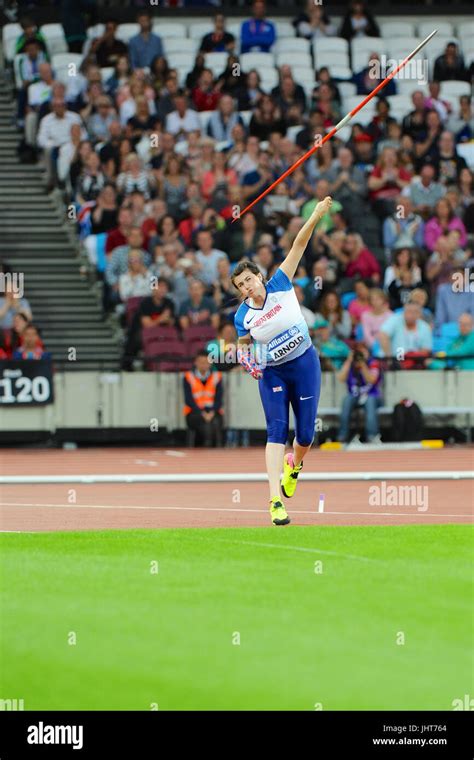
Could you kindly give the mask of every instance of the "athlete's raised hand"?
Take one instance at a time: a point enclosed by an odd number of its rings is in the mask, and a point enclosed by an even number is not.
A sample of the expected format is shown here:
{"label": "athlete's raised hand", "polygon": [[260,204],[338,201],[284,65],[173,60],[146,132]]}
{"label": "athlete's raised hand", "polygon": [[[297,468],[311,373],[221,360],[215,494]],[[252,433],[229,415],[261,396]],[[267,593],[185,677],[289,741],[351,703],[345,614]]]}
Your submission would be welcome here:
{"label": "athlete's raised hand", "polygon": [[323,200],[318,203],[315,208],[314,213],[321,217],[325,215],[329,210],[332,204],[332,200],[331,196],[326,196]]}

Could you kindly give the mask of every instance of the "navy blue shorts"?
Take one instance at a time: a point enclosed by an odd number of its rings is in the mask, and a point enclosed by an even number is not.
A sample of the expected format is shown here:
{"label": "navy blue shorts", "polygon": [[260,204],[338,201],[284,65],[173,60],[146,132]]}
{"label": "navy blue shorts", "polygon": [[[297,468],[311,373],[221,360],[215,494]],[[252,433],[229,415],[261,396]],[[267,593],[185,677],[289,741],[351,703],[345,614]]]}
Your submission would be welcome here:
{"label": "navy blue shorts", "polygon": [[295,417],[295,430],[297,443],[303,446],[308,446],[313,442],[320,393],[321,373],[319,357],[315,349],[312,345],[306,352],[299,357],[277,366],[267,366],[263,371],[263,376],[259,381],[259,389],[266,418],[268,442],[285,444],[288,439],[289,427],[289,408],[291,404]]}

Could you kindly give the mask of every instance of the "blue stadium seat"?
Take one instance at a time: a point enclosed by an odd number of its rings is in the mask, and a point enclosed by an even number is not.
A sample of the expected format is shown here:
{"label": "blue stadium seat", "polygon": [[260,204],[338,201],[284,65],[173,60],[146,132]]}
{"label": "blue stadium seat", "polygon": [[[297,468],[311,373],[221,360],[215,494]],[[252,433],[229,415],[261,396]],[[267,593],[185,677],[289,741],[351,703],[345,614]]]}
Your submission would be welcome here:
{"label": "blue stadium seat", "polygon": [[441,325],[440,336],[444,338],[451,340],[459,336],[459,328],[457,322],[449,322]]}
{"label": "blue stadium seat", "polygon": [[355,292],[351,291],[352,292],[348,292],[341,295],[341,299],[342,307],[345,309],[347,309],[350,303],[357,297]]}

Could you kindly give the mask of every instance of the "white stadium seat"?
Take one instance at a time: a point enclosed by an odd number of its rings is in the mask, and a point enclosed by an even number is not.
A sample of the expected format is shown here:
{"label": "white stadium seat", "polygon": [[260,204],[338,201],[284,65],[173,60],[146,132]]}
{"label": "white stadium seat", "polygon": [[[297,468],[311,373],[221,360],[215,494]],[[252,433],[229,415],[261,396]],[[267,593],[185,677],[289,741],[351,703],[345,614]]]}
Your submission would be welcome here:
{"label": "white stadium seat", "polygon": [[195,57],[193,53],[185,52],[174,52],[167,55],[167,59],[168,63],[171,68],[178,68],[187,69],[188,74],[194,67]]}
{"label": "white stadium seat", "polygon": [[387,56],[390,58],[403,60],[407,55],[413,51],[421,41],[421,38],[411,37],[396,37],[387,40]]}
{"label": "white stadium seat", "polygon": [[16,41],[22,33],[22,29],[19,23],[9,23],[4,26],[2,30],[2,34],[3,52],[5,60],[9,61],[13,61]]}
{"label": "white stadium seat", "polygon": [[438,29],[438,34],[448,36],[454,36],[454,31],[453,26],[451,22],[443,21],[425,21],[418,24],[418,36],[422,37],[423,39],[431,33],[434,29]]}
{"label": "white stadium seat", "polygon": [[[429,94],[428,85],[424,83],[420,83],[415,80],[411,79],[401,80],[396,79],[397,95],[403,95],[407,96],[411,99],[411,95],[416,91],[422,91],[427,97]],[[413,109],[413,105],[411,105],[411,110]]]}
{"label": "white stadium seat", "polygon": [[165,54],[168,57],[170,53],[188,53],[194,57],[198,51],[199,45],[199,41],[185,38],[173,38],[175,37],[169,39],[165,38],[162,40]]}
{"label": "white stadium seat", "polygon": [[52,23],[48,24],[44,24],[40,29],[45,39],[50,57],[57,53],[63,53],[68,52],[68,47],[62,25],[58,23]]}
{"label": "white stadium seat", "polygon": [[164,41],[171,38],[187,39],[187,28],[185,24],[165,21],[158,21],[155,19],[151,30],[160,37]]}
{"label": "white stadium seat", "polygon": [[329,68],[329,72],[332,78],[337,79],[346,80],[350,80],[352,77],[352,71],[348,66],[344,65],[336,64],[338,65],[331,65]]}
{"label": "white stadium seat", "polygon": [[389,21],[387,22],[383,22],[379,24],[382,33],[382,37],[386,39],[390,39],[394,37],[411,37],[415,36],[415,28],[413,22],[401,21]]}
{"label": "white stadium seat", "polygon": [[282,39],[278,39],[273,48],[272,47],[272,52],[278,55],[289,52],[292,53],[296,52],[310,54],[310,44],[308,40],[301,38],[289,37]]}
{"label": "white stadium seat", "polygon": [[295,37],[295,30],[292,24],[288,21],[276,20],[271,19],[273,23],[276,28],[276,33],[277,39],[288,38]]}
{"label": "white stadium seat", "polygon": [[213,110],[209,110],[207,111],[202,111],[198,112],[198,113],[201,123],[202,134],[207,134],[207,127],[210,119],[214,112]]}
{"label": "white stadium seat", "polygon": [[212,52],[205,55],[205,62],[207,67],[211,69],[214,75],[218,75],[225,69],[227,62],[228,57],[228,53],[224,52]]}
{"label": "white stadium seat", "polygon": [[349,42],[343,38],[335,37],[328,37],[326,38],[316,38],[313,40],[312,47],[315,58],[320,54],[330,51],[345,53],[349,55]]}
{"label": "white stadium seat", "polygon": [[274,57],[272,53],[254,52],[248,52],[250,53],[245,53],[240,56],[240,61],[243,71],[247,72],[251,69],[256,69],[260,72],[261,67],[265,68],[274,67]]}
{"label": "white stadium seat", "polygon": [[312,61],[311,57],[309,53],[301,52],[292,52],[291,54],[285,53],[279,53],[276,57],[276,65],[280,67],[287,64],[305,67],[312,70]]}
{"label": "white stadium seat", "polygon": [[198,22],[192,21],[188,28],[188,36],[192,39],[196,39],[200,42],[203,37],[207,34],[213,32],[214,28],[213,20],[209,19],[208,21]]}
{"label": "white stadium seat", "polygon": [[355,96],[357,92],[357,88],[355,84],[351,82],[341,82],[336,85],[343,99],[350,96]]}
{"label": "white stadium seat", "polygon": [[278,85],[278,73],[275,68],[265,67],[267,68],[257,69],[261,79],[261,86],[264,91],[268,93],[272,89]]}
{"label": "white stadium seat", "polygon": [[228,21],[226,24],[226,29],[227,31],[235,36],[236,40],[240,40],[241,28],[242,21]]}
{"label": "white stadium seat", "polygon": [[324,53],[319,53],[315,60],[315,66],[317,70],[323,67],[344,66],[350,68],[350,61],[346,52],[332,51],[328,51]]}
{"label": "white stadium seat", "polygon": [[470,83],[465,81],[452,80],[450,81],[443,81],[441,84],[441,97],[450,99],[454,98],[458,98],[463,95],[471,95],[471,87]]}
{"label": "white stadium seat", "polygon": [[105,30],[105,26],[103,23],[99,23],[95,25],[88,27],[86,32],[88,40],[89,39],[91,39],[102,36]]}
{"label": "white stadium seat", "polygon": [[104,85],[108,80],[114,73],[114,67],[104,67],[100,69],[100,70],[102,82]]}
{"label": "white stadium seat", "polygon": [[74,63],[78,70],[83,58],[82,54],[76,53],[71,53],[58,53],[52,56],[51,63],[52,66],[55,71],[60,68],[67,68],[70,63]]}
{"label": "white stadium seat", "polygon": [[367,62],[370,54],[375,52],[379,53],[379,55],[386,54],[387,48],[387,41],[381,38],[373,37],[367,37],[357,38],[357,37],[352,40],[351,44],[352,58],[356,56],[365,56],[365,61]]}
{"label": "white stadium seat", "polygon": [[140,30],[139,23],[123,23],[118,25],[116,35],[117,38],[124,42],[128,44],[130,39],[138,34]]}
{"label": "white stadium seat", "polygon": [[244,111],[240,111],[239,113],[244,123],[245,127],[249,127],[247,126],[249,125],[253,112],[254,111],[248,110]]}

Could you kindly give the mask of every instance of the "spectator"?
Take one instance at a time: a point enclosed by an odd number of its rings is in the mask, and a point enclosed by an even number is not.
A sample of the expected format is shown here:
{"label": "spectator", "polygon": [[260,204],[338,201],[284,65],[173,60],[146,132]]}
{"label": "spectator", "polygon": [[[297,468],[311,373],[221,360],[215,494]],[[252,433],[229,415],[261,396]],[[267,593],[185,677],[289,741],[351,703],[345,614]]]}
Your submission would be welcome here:
{"label": "spectator", "polygon": [[446,191],[442,184],[434,180],[435,174],[435,170],[433,165],[428,163],[422,166],[419,176],[412,179],[408,188],[405,189],[403,195],[407,195],[410,199],[413,206],[413,213],[418,214],[425,220],[431,215],[437,203],[444,195]]}
{"label": "spectator", "polygon": [[218,278],[218,271],[217,264],[220,258],[227,258],[226,254],[222,251],[213,247],[213,236],[210,230],[206,229],[198,230],[196,238],[198,249],[196,253],[197,269],[200,277],[206,285],[210,285]]}
{"label": "spectator", "polygon": [[429,88],[429,96],[425,101],[426,108],[430,110],[434,109],[438,114],[443,125],[452,110],[452,107],[449,101],[443,100],[440,96],[440,83],[437,81],[431,81],[428,86]]}
{"label": "spectator", "polygon": [[47,55],[47,47],[45,39],[42,33],[38,30],[35,21],[30,17],[26,16],[20,19],[20,24],[23,30],[21,35],[17,39],[15,44],[14,55],[24,54],[27,43],[32,40],[36,42],[40,49]]}
{"label": "spectator", "polygon": [[112,291],[111,296],[111,303],[118,303],[119,293],[119,281],[121,274],[127,274],[129,254],[131,250],[141,250],[144,262],[147,268],[151,263],[151,258],[149,253],[143,250],[143,235],[140,227],[131,227],[130,231],[127,238],[127,244],[115,248],[106,263],[105,278],[106,283]]}
{"label": "spectator", "polygon": [[175,243],[165,243],[161,248],[159,255],[155,257],[155,261],[150,270],[153,275],[164,278],[168,281],[172,292],[174,302],[179,310],[184,302],[189,299],[189,291],[187,275],[192,265],[193,257],[185,256],[179,257],[181,250],[180,246]]}
{"label": "spectator", "polygon": [[397,280],[404,283],[406,286],[415,287],[421,282],[422,278],[421,268],[418,265],[412,248],[408,246],[404,246],[394,250],[392,256],[392,265],[388,266],[385,271],[384,280],[384,289],[387,291],[392,283]]}
{"label": "spectator", "polygon": [[452,114],[449,118],[446,126],[449,131],[454,134],[456,142],[468,142],[474,139],[474,117],[472,111],[471,97],[468,95],[461,95],[459,101],[459,111],[458,115]]}
{"label": "spectator", "polygon": [[459,232],[453,232],[448,235],[442,235],[437,239],[435,249],[429,258],[426,264],[426,278],[431,284],[431,293],[433,297],[441,283],[449,282],[455,269],[465,263],[466,257],[466,252],[458,246]]}
{"label": "spectator", "polygon": [[13,315],[12,325],[11,329],[4,334],[5,340],[3,347],[6,352],[6,358],[10,358],[15,350],[19,349],[22,344],[24,332],[29,323],[29,314],[17,311]]}
{"label": "spectator", "polygon": [[189,216],[184,218],[179,224],[178,229],[180,237],[186,247],[191,247],[193,243],[196,232],[202,228],[202,216],[205,208],[204,204],[197,200],[194,200],[189,203],[188,212],[189,210]]}
{"label": "spectator", "polygon": [[122,41],[116,38],[117,20],[110,18],[105,21],[105,29],[103,35],[99,38],[94,40],[91,47],[91,51],[95,56],[96,63],[101,68],[114,66],[120,56],[127,56],[128,52],[127,45]]}
{"label": "spectator", "polygon": [[468,72],[464,64],[463,58],[459,53],[457,44],[454,42],[449,42],[446,46],[444,53],[436,58],[434,64],[433,79],[439,82],[454,80],[463,80],[468,81]]}
{"label": "spectator", "polygon": [[213,72],[207,68],[203,68],[198,80],[197,85],[192,91],[192,101],[196,111],[214,111],[217,107],[221,96],[220,85],[215,86]]}
{"label": "spectator", "polygon": [[175,322],[175,306],[173,300],[169,297],[170,287],[169,283],[165,278],[160,277],[157,282],[156,287],[151,288],[151,296],[145,297],[138,307],[138,316],[142,328],[146,328],[160,326],[174,326]]}
{"label": "spectator", "polygon": [[161,124],[156,115],[150,112],[149,102],[144,95],[140,95],[135,99],[136,109],[134,114],[127,122],[128,129],[127,133],[132,140],[135,146],[145,137],[149,137],[154,131],[158,140],[158,132],[161,131]]}
{"label": "spectator", "polygon": [[345,359],[349,354],[350,350],[347,344],[335,335],[331,335],[329,322],[323,318],[317,316],[312,325],[314,334],[313,343],[319,352],[321,359],[321,366],[324,371],[331,371],[338,370],[342,365]]}
{"label": "spectator", "polygon": [[474,316],[474,300],[472,292],[468,288],[462,287],[458,287],[456,283],[456,278],[461,277],[463,280],[465,271],[464,266],[454,265],[450,277],[446,282],[440,284],[436,291],[435,318],[435,329],[438,334],[444,323],[457,321],[461,314],[466,313]]}
{"label": "spectator", "polygon": [[364,279],[369,279],[376,284],[380,282],[380,266],[374,256],[364,244],[362,237],[357,233],[351,233],[347,235],[342,248],[343,256],[346,262],[344,276],[348,278],[353,278],[358,276]]}
{"label": "spectator", "polygon": [[185,403],[183,411],[188,429],[196,432],[202,438],[204,446],[208,448],[214,444],[219,449],[222,445],[223,394],[222,387],[222,373],[214,370],[210,365],[206,351],[199,351],[194,360],[194,369],[185,373],[183,380]]}
{"label": "spectator", "polygon": [[178,90],[174,98],[174,110],[167,115],[166,120],[166,131],[173,135],[177,141],[185,139],[188,133],[196,130],[201,131],[201,126],[198,114],[195,110],[188,108],[185,95],[182,90]]}
{"label": "spectator", "polygon": [[433,153],[433,159],[438,172],[438,180],[445,185],[456,182],[462,169],[467,168],[467,164],[464,158],[457,154],[454,136],[451,132],[446,130],[441,133],[435,149]]}
{"label": "spectator", "polygon": [[117,190],[127,196],[136,189],[143,193],[146,199],[149,199],[154,188],[154,178],[150,171],[144,168],[143,163],[139,156],[135,153],[129,153],[126,157],[124,163],[124,170],[119,175],[117,179]]}
{"label": "spectator", "polygon": [[40,338],[38,328],[30,322],[25,328],[22,337],[22,342],[21,347],[17,348],[13,353],[12,358],[18,360],[37,360],[50,357],[49,353],[45,352],[42,342]]}
{"label": "spectator", "polygon": [[365,3],[361,0],[353,0],[348,11],[343,20],[339,35],[349,41],[356,37],[356,38],[368,36],[371,37],[380,37],[379,28],[370,12],[366,8]]}
{"label": "spectator", "polygon": [[276,40],[276,31],[273,23],[265,19],[265,4],[264,0],[254,0],[252,7],[253,18],[242,23],[241,30],[241,53],[254,52],[269,52]]}
{"label": "spectator", "polygon": [[13,289],[7,286],[5,289],[4,295],[0,294],[0,329],[7,330],[11,329],[13,325],[15,315],[19,313],[24,314],[29,322],[32,318],[32,314],[30,305],[27,299],[23,297],[18,297],[18,294],[14,293]]}
{"label": "spectator", "polygon": [[127,244],[128,237],[132,228],[133,218],[131,211],[125,207],[121,207],[118,212],[118,227],[110,230],[107,237],[106,244],[106,254],[109,255],[113,250],[119,246],[123,246]]}
{"label": "spectator", "polygon": [[237,344],[237,333],[233,324],[229,322],[225,322],[220,325],[216,338],[210,340],[206,347],[206,352],[210,363],[212,362],[217,369],[222,372],[231,371],[239,371],[241,366],[235,363]]}
{"label": "spectator", "polygon": [[363,333],[363,340],[370,350],[372,350],[379,331],[382,326],[393,313],[389,307],[387,297],[383,290],[379,288],[371,288],[369,298],[370,308],[362,313],[361,318],[361,322]]}
{"label": "spectator", "polygon": [[367,444],[380,441],[377,408],[382,404],[382,392],[381,387],[382,375],[379,363],[375,358],[369,358],[368,348],[361,342],[356,345],[354,352],[350,352],[336,376],[339,381],[346,384],[347,392],[342,405],[338,438],[339,442],[346,442],[349,435],[351,414],[354,408],[358,407],[364,409],[365,419],[365,439]]}
{"label": "spectator", "polygon": [[132,69],[151,67],[153,60],[158,56],[163,56],[163,45],[160,37],[152,32],[152,18],[149,10],[144,9],[137,12],[137,21],[140,27],[140,32],[129,40],[129,52],[130,62]]}
{"label": "spectator", "polygon": [[87,160],[85,169],[81,174],[78,180],[76,191],[77,201],[81,206],[90,201],[96,200],[101,191],[105,185],[106,181],[106,177],[101,170],[100,163],[100,159],[97,153],[91,152]]}
{"label": "spectator", "polygon": [[459,232],[459,245],[462,247],[466,245],[467,239],[466,231],[463,223],[460,218],[455,216],[449,203],[445,198],[441,198],[437,203],[435,207],[435,214],[426,224],[424,234],[424,239],[426,247],[431,251],[435,250],[437,241],[441,235],[446,235],[453,230]]}
{"label": "spectator", "polygon": [[142,251],[138,249],[130,249],[128,256],[128,271],[119,277],[119,293],[121,302],[125,302],[132,297],[141,297],[148,296],[151,290],[150,279],[150,274],[144,263]]}
{"label": "spectator", "polygon": [[442,359],[426,360],[430,370],[436,369],[453,368],[461,370],[474,370],[474,320],[472,314],[466,313],[462,313],[457,321],[459,325],[459,336],[453,339],[448,346],[447,350],[438,354],[439,357],[443,357],[444,361]]}
{"label": "spectator", "polygon": [[250,211],[245,214],[240,221],[239,228],[232,236],[232,245],[229,252],[229,257],[231,262],[236,263],[242,258],[252,258],[256,251],[258,240],[260,236],[260,231],[257,224],[257,217]]}
{"label": "spectator", "polygon": [[129,60],[127,55],[122,55],[118,57],[114,67],[114,72],[105,82],[105,91],[110,97],[114,98],[119,90],[129,83],[130,76],[132,72]]}
{"label": "spectator", "polygon": [[348,215],[349,223],[353,224],[363,213],[365,205],[364,200],[367,194],[367,182],[364,172],[359,168],[355,166],[352,152],[346,147],[341,147],[338,151],[337,158],[326,173],[326,178],[329,183],[329,191],[332,197],[341,204],[344,213]]}
{"label": "spectator", "polygon": [[163,246],[170,244],[176,245],[178,250],[182,252],[182,246],[179,239],[179,231],[176,224],[175,218],[171,215],[167,213],[161,217],[156,226],[156,234],[149,239],[148,250],[156,255],[158,246],[160,248],[159,255],[161,255]]}
{"label": "spectator", "polygon": [[54,79],[50,63],[44,62],[38,65],[38,69],[39,79],[29,85],[27,95],[27,103],[25,121],[25,140],[27,144],[32,146],[36,144],[40,107],[50,101]]}
{"label": "spectator", "polygon": [[188,179],[184,160],[175,154],[167,158],[163,173],[163,179],[160,185],[159,195],[166,203],[169,214],[174,217],[181,217],[186,200],[186,191]]}
{"label": "spectator", "polygon": [[111,123],[115,121],[117,117],[116,113],[113,108],[111,99],[106,95],[100,95],[96,100],[94,104],[93,112],[86,122],[88,134],[94,143],[107,141],[110,135],[109,131]]}
{"label": "spectator", "polygon": [[26,44],[24,53],[19,56],[17,71],[18,98],[17,117],[19,127],[23,129],[28,97],[28,88],[34,83],[38,82],[40,78],[40,65],[47,62],[46,55],[41,51],[37,42],[33,40],[29,40]]}
{"label": "spectator", "polygon": [[396,198],[397,209],[394,213],[385,219],[383,223],[383,242],[386,249],[391,250],[395,248],[422,248],[424,240],[424,224],[421,216],[414,213],[411,201],[409,197],[402,194]]}
{"label": "spectator", "polygon": [[422,136],[426,129],[426,122],[427,110],[425,104],[425,98],[423,92],[420,90],[415,90],[411,96],[414,107],[414,110],[409,113],[403,118],[402,125],[403,133],[410,136],[415,141],[421,136]]}
{"label": "spectator", "polygon": [[[382,73],[383,69],[379,54],[373,51],[369,56],[367,66],[363,69],[355,73],[352,79],[357,89],[357,94],[364,95],[370,94],[385,78]],[[383,89],[384,97],[387,97],[396,94],[396,89],[395,82],[392,78]]]}
{"label": "spectator", "polygon": [[293,285],[294,289],[300,308],[301,312],[310,331],[310,333],[313,329],[316,317],[315,313],[310,310],[309,308],[304,305],[305,294],[302,286],[294,282]]}
{"label": "spectator", "polygon": [[[179,88],[179,83],[177,78],[171,69],[165,77],[164,85],[160,90],[160,94],[158,99],[156,108],[158,117],[162,122],[166,124],[167,117],[176,110],[176,99],[182,91]],[[190,122],[190,118],[188,115],[188,123],[190,123],[190,127],[189,131],[193,131],[193,124],[195,129],[200,129],[200,126],[196,127],[196,121]],[[185,114],[187,107],[187,101],[185,96],[182,108],[180,100],[180,108]]]}
{"label": "spectator", "polygon": [[349,339],[352,332],[352,325],[349,313],[343,309],[339,295],[334,291],[328,291],[322,295],[319,311],[316,315],[316,319],[323,319],[328,321],[330,334],[331,337],[337,337],[345,340]]}
{"label": "spectator", "polygon": [[[329,194],[329,182],[325,179],[321,179],[316,183],[314,198],[304,204],[301,211],[301,215],[304,220],[308,220],[317,204],[320,201]],[[334,215],[342,210],[342,204],[335,200],[334,200],[328,213],[323,216],[316,226],[315,231],[321,233],[330,233],[334,227]],[[325,192],[325,196],[321,194]]]}
{"label": "spectator", "polygon": [[436,152],[437,142],[443,129],[440,117],[436,110],[432,109],[426,111],[425,127],[417,132],[415,139],[414,149],[418,168],[420,169],[424,163],[429,162],[434,163],[434,159]]}
{"label": "spectator", "polygon": [[370,310],[370,302],[369,298],[371,285],[370,281],[364,281],[363,278],[355,281],[354,286],[354,290],[357,297],[351,301],[348,307],[348,311],[352,321],[353,326],[358,325],[364,313]]}
{"label": "spectator", "polygon": [[369,176],[368,183],[373,210],[382,219],[394,212],[394,200],[405,187],[409,185],[412,175],[401,166],[397,153],[393,148],[385,148],[382,152],[375,167]]}
{"label": "spectator", "polygon": [[207,132],[209,136],[219,142],[223,141],[232,142],[232,132],[236,124],[244,124],[239,114],[235,112],[234,103],[231,96],[225,94],[220,97],[217,108],[212,115],[208,123]]}
{"label": "spectator", "polygon": [[270,95],[263,94],[260,98],[251,118],[249,125],[249,135],[257,137],[261,141],[268,140],[272,132],[279,132],[283,135],[286,135],[286,126],[279,109]]}
{"label": "spectator", "polygon": [[303,87],[295,82],[292,72],[292,67],[288,64],[284,64],[279,67],[279,83],[271,90],[271,95],[275,100],[276,105],[279,107],[285,118],[290,108],[295,104],[300,107],[301,116],[306,109],[306,95]]}
{"label": "spectator", "polygon": [[292,22],[295,28],[297,36],[305,38],[309,40],[335,36],[337,32],[335,25],[331,23],[326,11],[322,6],[314,3],[314,0],[307,0],[306,12],[300,13],[298,17]]}
{"label": "spectator", "polygon": [[429,353],[432,349],[432,334],[430,326],[422,319],[422,311],[419,305],[409,301],[404,307],[401,313],[392,315],[382,326],[379,333],[379,341],[381,349],[387,357],[393,356],[404,359],[410,353]]}
{"label": "spectator", "polygon": [[236,312],[238,305],[238,301],[235,289],[232,283],[230,272],[230,261],[226,258],[220,258],[217,263],[218,276],[212,287],[213,289],[213,298],[222,319],[230,320]]}
{"label": "spectator", "polygon": [[86,133],[82,126],[82,122],[79,115],[66,109],[65,101],[56,98],[51,101],[52,107],[52,113],[47,115],[40,120],[39,130],[37,140],[38,145],[43,151],[47,175],[48,189],[51,190],[56,183],[56,174],[57,170],[56,165],[60,148],[70,140],[71,129],[72,125],[77,124],[81,126],[81,135],[84,140]]}
{"label": "spectator", "polygon": [[215,52],[226,52],[233,53],[235,46],[235,36],[225,29],[225,19],[224,14],[217,12],[214,18],[214,32],[211,32],[203,36],[200,47],[200,51],[204,53]]}
{"label": "spectator", "polygon": [[213,300],[205,295],[205,285],[201,280],[195,279],[189,283],[189,299],[182,304],[179,314],[179,321],[181,329],[185,330],[191,325],[210,325],[217,330],[219,323],[219,316],[217,312],[217,307]]}
{"label": "spectator", "polygon": [[238,181],[237,175],[234,169],[228,168],[227,163],[226,154],[222,151],[214,154],[212,170],[204,173],[202,178],[201,189],[202,196],[206,202],[211,205],[219,214],[229,205],[229,188],[237,185]]}
{"label": "spectator", "polygon": [[99,192],[96,203],[91,213],[91,234],[96,235],[96,234],[107,233],[116,228],[118,219],[118,211],[115,187],[110,184],[105,184],[103,188]]}
{"label": "spectator", "polygon": [[[265,94],[261,86],[261,77],[257,70],[253,69],[241,77],[237,77],[233,74],[229,74],[236,90],[235,94],[237,98],[237,107],[239,111],[247,111],[253,109],[259,102],[262,96]],[[228,85],[224,85],[222,90],[228,93],[230,89]],[[243,84],[239,83],[241,78],[243,79]]]}

